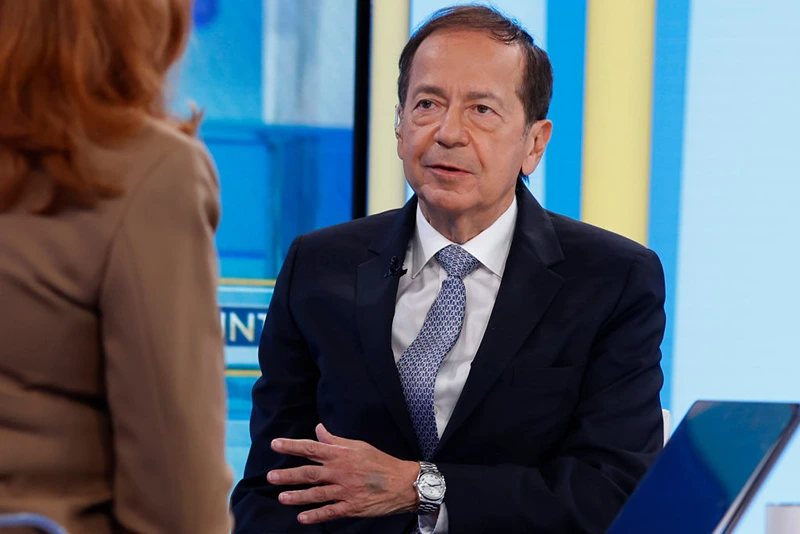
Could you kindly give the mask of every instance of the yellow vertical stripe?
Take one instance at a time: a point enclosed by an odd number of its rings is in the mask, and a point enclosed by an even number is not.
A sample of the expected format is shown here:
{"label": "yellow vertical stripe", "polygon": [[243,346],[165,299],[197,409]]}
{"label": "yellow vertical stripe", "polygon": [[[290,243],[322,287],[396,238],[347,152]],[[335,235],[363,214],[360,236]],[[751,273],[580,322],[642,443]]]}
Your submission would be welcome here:
{"label": "yellow vertical stripe", "polygon": [[369,114],[368,181],[368,215],[402,206],[405,201],[405,181],[401,162],[397,156],[394,129],[394,110],[397,103],[396,88],[399,56],[409,36],[410,13],[409,0],[373,0],[372,7],[371,50],[370,73],[371,82]]}
{"label": "yellow vertical stripe", "polygon": [[624,235],[643,244],[647,243],[651,133],[651,117],[655,0],[588,0],[582,195],[582,220]]}

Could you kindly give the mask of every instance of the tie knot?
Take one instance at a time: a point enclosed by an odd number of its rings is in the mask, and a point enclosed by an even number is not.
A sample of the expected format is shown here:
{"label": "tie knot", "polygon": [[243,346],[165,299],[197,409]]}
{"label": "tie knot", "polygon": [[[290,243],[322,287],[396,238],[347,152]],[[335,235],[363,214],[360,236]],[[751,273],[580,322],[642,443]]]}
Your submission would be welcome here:
{"label": "tie knot", "polygon": [[479,261],[460,246],[456,245],[450,245],[437,252],[435,256],[437,260],[447,272],[448,276],[462,279],[476,268],[479,263]]}

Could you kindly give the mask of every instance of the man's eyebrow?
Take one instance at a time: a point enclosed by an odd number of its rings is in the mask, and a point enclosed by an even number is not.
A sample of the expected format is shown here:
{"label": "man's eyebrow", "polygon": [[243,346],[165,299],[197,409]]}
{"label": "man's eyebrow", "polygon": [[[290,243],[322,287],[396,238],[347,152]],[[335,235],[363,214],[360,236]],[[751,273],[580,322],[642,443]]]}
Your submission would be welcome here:
{"label": "man's eyebrow", "polygon": [[466,96],[468,100],[492,100],[497,102],[501,102],[500,98],[495,95],[495,94],[491,92],[477,91],[469,91]]}
{"label": "man's eyebrow", "polygon": [[417,87],[413,93],[414,97],[420,94],[430,94],[442,98],[446,97],[445,93],[443,89],[437,86],[431,85],[422,85]]}
{"label": "man's eyebrow", "polygon": [[[421,94],[428,94],[442,98],[446,98],[444,90],[438,86],[432,85],[422,85],[417,87],[412,94],[415,97]],[[471,91],[466,94],[466,99],[470,101],[481,100],[491,100],[495,102],[502,103],[501,99],[495,94],[489,91]]]}

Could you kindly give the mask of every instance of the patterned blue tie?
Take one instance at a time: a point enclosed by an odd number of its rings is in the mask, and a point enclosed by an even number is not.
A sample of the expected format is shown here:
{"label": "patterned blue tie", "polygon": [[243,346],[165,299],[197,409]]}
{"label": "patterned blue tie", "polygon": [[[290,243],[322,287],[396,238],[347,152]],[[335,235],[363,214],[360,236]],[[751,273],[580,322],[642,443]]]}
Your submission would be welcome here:
{"label": "patterned blue tie", "polygon": [[406,401],[425,461],[431,459],[439,441],[434,411],[434,386],[440,364],[456,342],[460,334],[464,318],[466,299],[466,290],[462,279],[477,267],[479,261],[458,245],[449,245],[435,255],[436,259],[449,275],[443,282],[439,293],[431,307],[417,337],[402,354],[397,365]]}

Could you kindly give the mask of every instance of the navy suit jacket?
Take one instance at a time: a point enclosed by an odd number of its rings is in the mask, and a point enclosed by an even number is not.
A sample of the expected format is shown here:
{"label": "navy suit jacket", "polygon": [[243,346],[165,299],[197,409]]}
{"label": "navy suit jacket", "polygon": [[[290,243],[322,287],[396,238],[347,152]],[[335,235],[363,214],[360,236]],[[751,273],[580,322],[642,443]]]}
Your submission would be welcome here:
{"label": "navy suit jacket", "polygon": [[[450,533],[599,533],[605,530],[662,448],[660,345],[665,325],[663,271],[655,253],[621,236],[545,211],[521,184],[517,190],[519,211],[508,260],[489,323],[461,395],[432,460],[445,476]],[[259,359],[263,375],[254,386],[251,425],[252,446],[243,479],[234,490],[232,502],[238,533],[335,532],[385,534],[409,532],[417,520],[413,513],[366,519],[346,519],[313,526],[302,526],[295,519],[301,508],[281,505],[276,496],[288,487],[272,486],[265,480],[268,470],[301,465],[304,461],[271,452],[270,441],[277,437],[314,438],[314,426],[321,421],[335,435],[364,441],[400,459],[419,460],[421,455],[402,392],[390,342],[398,282],[397,276],[386,276],[393,257],[403,258],[415,226],[415,198],[403,208],[309,233],[295,239],[279,276],[261,339]]]}

